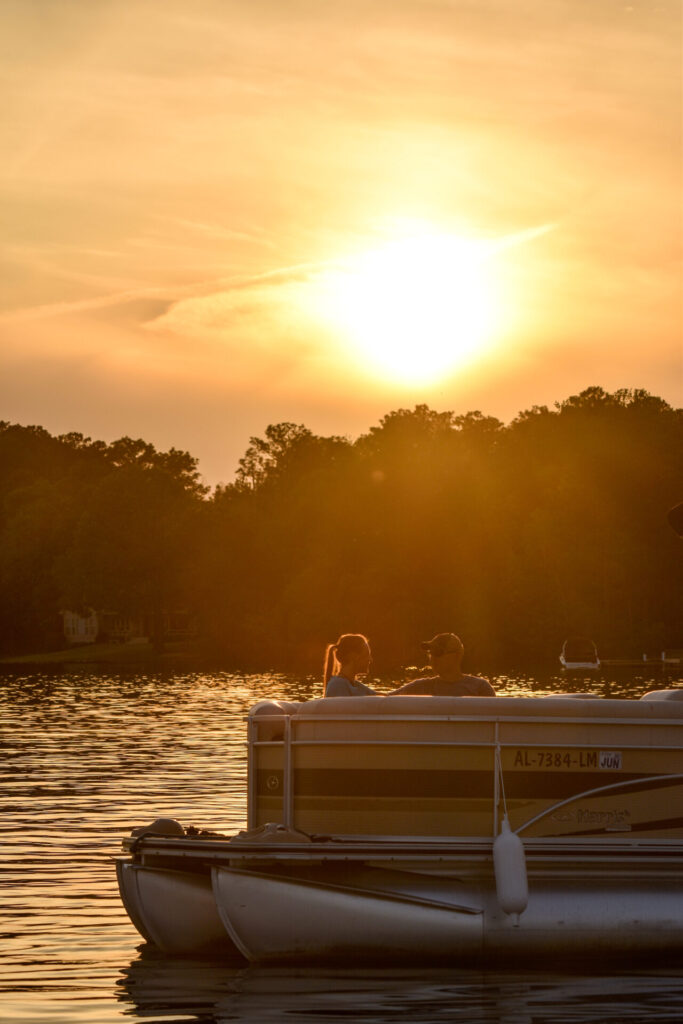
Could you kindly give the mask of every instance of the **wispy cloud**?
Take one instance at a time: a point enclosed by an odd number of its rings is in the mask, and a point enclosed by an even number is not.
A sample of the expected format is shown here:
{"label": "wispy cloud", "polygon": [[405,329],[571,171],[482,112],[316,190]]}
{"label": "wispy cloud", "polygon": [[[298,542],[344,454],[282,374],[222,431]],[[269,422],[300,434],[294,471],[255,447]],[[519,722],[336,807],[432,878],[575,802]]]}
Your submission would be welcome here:
{"label": "wispy cloud", "polygon": [[46,319],[118,306],[142,299],[159,298],[162,294],[156,289],[129,289],[121,291],[70,302],[48,303],[41,305],[11,310],[0,314],[0,323],[6,324],[19,323],[34,320]]}
{"label": "wispy cloud", "polygon": [[265,228],[254,228],[247,230],[241,230],[228,227],[216,222],[210,222],[206,223],[182,218],[171,218],[169,222],[184,230],[212,239],[253,243],[269,248],[275,248],[275,242],[266,236]]}

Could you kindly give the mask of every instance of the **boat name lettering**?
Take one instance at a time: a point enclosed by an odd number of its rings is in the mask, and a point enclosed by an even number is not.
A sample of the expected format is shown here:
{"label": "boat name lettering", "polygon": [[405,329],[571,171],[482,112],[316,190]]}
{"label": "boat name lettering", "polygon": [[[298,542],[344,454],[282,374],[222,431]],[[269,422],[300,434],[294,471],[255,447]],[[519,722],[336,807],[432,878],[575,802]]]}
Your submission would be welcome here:
{"label": "boat name lettering", "polygon": [[629,809],[601,811],[578,808],[574,810],[564,809],[558,810],[551,815],[552,821],[563,823],[573,823],[595,825],[606,827],[628,826],[630,815]]}
{"label": "boat name lettering", "polygon": [[[551,768],[563,769],[582,768],[598,768],[598,751],[582,750],[563,751],[558,750],[516,749],[514,756],[513,767],[544,769]],[[609,757],[616,756],[610,752]]]}
{"label": "boat name lettering", "polygon": [[577,823],[582,824],[600,825],[605,827],[623,825],[627,824],[627,819],[630,818],[630,812],[626,809],[619,811],[614,810],[604,811],[577,809]]}
{"label": "boat name lettering", "polygon": [[566,823],[576,821],[575,812],[571,810],[563,810],[554,812],[551,816],[551,819],[556,822]]}
{"label": "boat name lettering", "polygon": [[599,760],[599,769],[605,769],[620,770],[622,767],[622,753],[615,751],[600,751]]}

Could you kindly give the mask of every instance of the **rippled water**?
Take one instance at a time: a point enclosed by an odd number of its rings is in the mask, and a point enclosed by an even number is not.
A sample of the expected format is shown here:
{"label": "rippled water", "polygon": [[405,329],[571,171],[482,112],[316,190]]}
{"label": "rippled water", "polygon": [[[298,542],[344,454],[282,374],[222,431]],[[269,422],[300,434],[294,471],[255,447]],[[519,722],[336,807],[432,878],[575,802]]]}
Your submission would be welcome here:
{"label": "rippled water", "polygon": [[[683,1020],[683,976],[675,967],[626,965],[622,974],[585,974],[534,972],[528,974],[450,970],[371,968],[350,964],[339,970],[250,967],[244,963],[167,957],[145,946],[126,916],[118,897],[112,859],[119,851],[120,839],[134,826],[168,814],[188,824],[231,832],[246,825],[245,713],[255,700],[272,695],[302,700],[318,694],[318,684],[274,675],[251,677],[223,674],[117,675],[81,674],[0,676],[0,770],[2,785],[0,831],[0,1020],[33,1024],[60,1022],[109,1024],[114,1021],[198,1022],[261,1021],[299,1022],[353,1020],[377,1022],[499,1021],[503,1022],[676,1021]],[[601,679],[591,682],[499,677],[497,690],[509,693],[547,692],[567,687],[625,696],[677,681]]]}

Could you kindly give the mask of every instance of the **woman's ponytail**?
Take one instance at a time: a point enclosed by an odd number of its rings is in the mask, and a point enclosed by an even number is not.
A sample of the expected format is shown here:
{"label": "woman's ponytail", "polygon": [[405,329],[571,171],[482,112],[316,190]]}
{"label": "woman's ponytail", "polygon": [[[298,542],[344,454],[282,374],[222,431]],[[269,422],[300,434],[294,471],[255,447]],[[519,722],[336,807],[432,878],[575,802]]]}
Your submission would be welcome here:
{"label": "woman's ponytail", "polygon": [[327,645],[325,653],[323,669],[323,691],[325,692],[327,684],[333,674],[334,664],[336,659],[337,645],[336,643],[331,643]]}

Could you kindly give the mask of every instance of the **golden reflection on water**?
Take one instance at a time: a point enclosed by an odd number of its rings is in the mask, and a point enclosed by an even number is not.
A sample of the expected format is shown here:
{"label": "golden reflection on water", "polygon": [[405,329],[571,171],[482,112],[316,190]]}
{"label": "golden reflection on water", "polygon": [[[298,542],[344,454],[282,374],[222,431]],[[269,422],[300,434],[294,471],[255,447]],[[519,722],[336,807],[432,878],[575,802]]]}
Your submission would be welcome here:
{"label": "golden reflection on water", "polygon": [[[243,964],[170,958],[144,947],[120,904],[112,860],[130,829],[161,815],[176,817],[183,823],[231,833],[245,826],[246,817],[246,714],[252,703],[267,696],[304,700],[319,695],[319,681],[284,676],[191,675],[128,675],[6,676],[0,679],[0,890],[0,1020],[38,1024],[43,1021],[105,1024],[120,1020],[315,1021],[346,1017],[383,1023],[406,1015],[413,1021],[494,1021],[683,1020],[683,982],[675,972],[642,972],[631,979],[560,977],[417,971],[367,970],[356,964],[344,972],[255,968]],[[569,689],[638,696],[666,680],[561,680],[500,676],[493,683],[500,692],[520,695]],[[600,1016],[588,1015],[599,997]]]}

